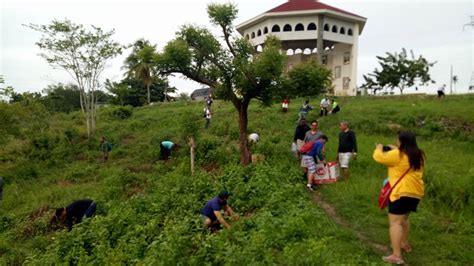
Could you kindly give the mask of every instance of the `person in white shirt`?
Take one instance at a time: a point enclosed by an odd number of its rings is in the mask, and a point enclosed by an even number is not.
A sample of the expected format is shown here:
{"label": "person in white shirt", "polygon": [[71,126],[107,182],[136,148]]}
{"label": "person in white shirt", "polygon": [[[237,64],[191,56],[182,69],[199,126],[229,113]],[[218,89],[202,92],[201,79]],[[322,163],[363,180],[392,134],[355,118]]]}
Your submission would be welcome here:
{"label": "person in white shirt", "polygon": [[258,143],[259,141],[259,135],[256,133],[251,133],[248,137],[248,141],[251,143]]}
{"label": "person in white shirt", "polygon": [[437,90],[438,95],[438,99],[444,98],[445,94],[445,90],[446,84],[442,84],[444,85]]}
{"label": "person in white shirt", "polygon": [[330,99],[329,101],[328,97],[325,97],[321,100],[320,105],[320,116],[327,116],[328,112],[328,108],[330,104]]}
{"label": "person in white shirt", "polygon": [[212,117],[212,113],[209,107],[205,107],[204,109],[205,115],[204,115],[206,120],[205,127],[206,130],[209,127],[211,118]]}

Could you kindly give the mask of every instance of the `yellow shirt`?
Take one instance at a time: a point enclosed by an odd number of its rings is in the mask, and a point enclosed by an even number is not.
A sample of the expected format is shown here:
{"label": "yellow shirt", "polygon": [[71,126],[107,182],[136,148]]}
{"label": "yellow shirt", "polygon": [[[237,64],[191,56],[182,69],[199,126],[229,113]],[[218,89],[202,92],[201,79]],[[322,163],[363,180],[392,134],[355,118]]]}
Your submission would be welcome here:
{"label": "yellow shirt", "polygon": [[[373,158],[375,161],[388,167],[388,174],[390,185],[393,186],[396,182],[405,172],[409,167],[409,159],[407,155],[403,153],[401,155],[399,149],[393,149],[387,152],[383,152],[382,149],[374,149]],[[424,196],[423,169],[415,170],[412,167],[407,174],[403,178],[394,188],[390,196],[390,201],[392,202],[399,199],[401,197],[410,197],[420,199]]]}

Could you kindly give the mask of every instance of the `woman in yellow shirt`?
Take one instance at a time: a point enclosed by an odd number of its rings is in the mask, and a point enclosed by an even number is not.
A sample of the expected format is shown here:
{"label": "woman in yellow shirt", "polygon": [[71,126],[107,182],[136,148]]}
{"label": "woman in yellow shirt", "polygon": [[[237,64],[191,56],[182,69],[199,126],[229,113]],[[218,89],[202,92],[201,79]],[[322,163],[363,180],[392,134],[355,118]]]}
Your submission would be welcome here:
{"label": "woman in yellow shirt", "polygon": [[392,247],[392,254],[383,258],[384,261],[397,264],[404,264],[401,251],[410,252],[411,248],[408,242],[409,231],[410,227],[408,217],[411,211],[415,211],[420,200],[424,196],[423,171],[425,163],[425,154],[417,145],[415,134],[410,132],[401,132],[398,138],[398,146],[390,145],[391,150],[384,152],[383,144],[377,144],[372,157],[375,161],[388,167],[389,184],[393,187],[399,178],[405,175],[398,184],[394,187],[390,196],[390,201],[388,207],[388,215],[390,226],[389,230]]}

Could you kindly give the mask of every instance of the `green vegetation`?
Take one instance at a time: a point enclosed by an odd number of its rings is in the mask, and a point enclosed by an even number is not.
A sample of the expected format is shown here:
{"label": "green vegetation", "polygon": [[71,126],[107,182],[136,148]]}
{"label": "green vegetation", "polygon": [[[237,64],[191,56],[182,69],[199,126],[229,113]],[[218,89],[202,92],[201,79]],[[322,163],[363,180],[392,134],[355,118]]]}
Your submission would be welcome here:
{"label": "green vegetation", "polygon": [[[0,203],[0,264],[51,264],[55,263],[92,264],[264,264],[380,264],[381,253],[356,236],[359,231],[371,242],[389,246],[386,212],[377,208],[376,197],[387,170],[371,160],[374,142],[395,143],[398,129],[414,130],[419,136],[419,144],[429,157],[425,174],[426,196],[412,220],[411,240],[415,251],[406,256],[406,261],[413,265],[440,264],[469,264],[473,262],[473,218],[474,110],[470,108],[474,95],[448,97],[443,102],[429,96],[417,96],[338,99],[342,113],[320,119],[320,128],[329,136],[328,156],[335,158],[339,120],[348,120],[357,134],[359,145],[358,160],[351,163],[351,180],[321,187],[319,192],[323,200],[332,204],[338,215],[346,221],[347,226],[340,226],[315,203],[312,196],[306,192],[299,165],[290,152],[297,111],[304,99],[292,100],[288,114],[281,113],[279,104],[266,109],[255,103],[250,105],[248,131],[261,134],[261,142],[253,148],[253,152],[265,155],[267,161],[246,167],[240,166],[238,113],[230,103],[215,100],[213,118],[209,129],[204,131],[204,118],[196,142],[196,174],[191,176],[189,150],[183,132],[187,120],[196,121],[202,112],[202,103],[186,102],[164,103],[143,108],[111,107],[98,109],[97,136],[105,135],[114,146],[108,163],[100,163],[99,139],[88,140],[81,113],[48,113],[43,106],[35,102],[0,104],[0,123],[0,174],[5,177],[4,199]],[[229,203],[241,216],[231,229],[215,234],[203,233],[198,213],[201,207],[224,187],[234,194]],[[76,199],[93,198],[98,203],[97,216],[75,227],[71,232],[50,230],[47,225],[53,207],[64,206]],[[158,161],[160,141],[170,138],[184,146],[167,164]],[[317,118],[314,110],[308,118]]]}

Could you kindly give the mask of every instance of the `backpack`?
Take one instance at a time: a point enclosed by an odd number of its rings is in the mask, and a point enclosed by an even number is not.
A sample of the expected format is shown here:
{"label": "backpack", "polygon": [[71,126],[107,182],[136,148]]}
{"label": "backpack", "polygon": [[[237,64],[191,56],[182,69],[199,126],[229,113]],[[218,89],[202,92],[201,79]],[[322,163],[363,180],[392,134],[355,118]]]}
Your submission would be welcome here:
{"label": "backpack", "polygon": [[316,141],[311,141],[306,143],[300,148],[299,152],[303,154],[308,153],[312,148],[315,142]]}
{"label": "backpack", "polygon": [[112,150],[113,146],[111,143],[107,143],[107,151],[110,152]]}

